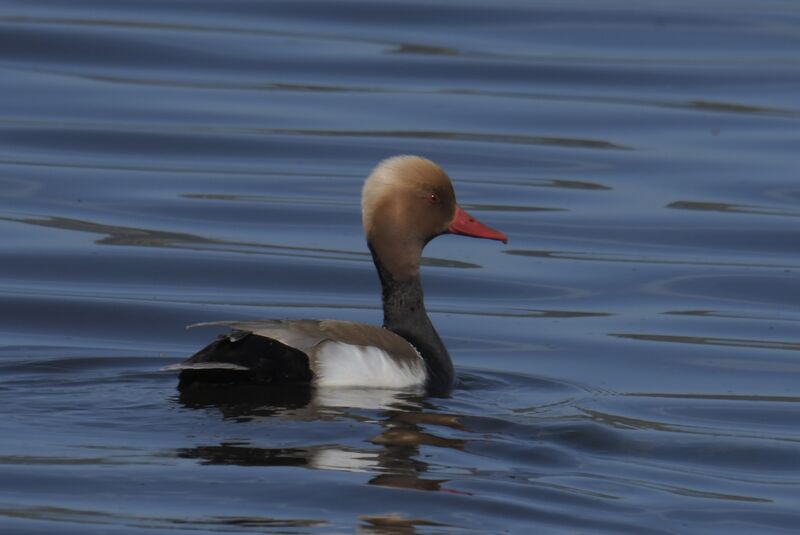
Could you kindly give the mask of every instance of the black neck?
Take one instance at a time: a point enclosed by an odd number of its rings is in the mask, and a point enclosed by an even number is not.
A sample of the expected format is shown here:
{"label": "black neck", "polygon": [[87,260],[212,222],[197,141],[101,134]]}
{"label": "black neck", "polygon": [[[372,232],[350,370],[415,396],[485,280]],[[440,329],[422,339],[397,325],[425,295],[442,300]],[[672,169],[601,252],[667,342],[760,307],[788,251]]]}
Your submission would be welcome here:
{"label": "black neck", "polygon": [[418,274],[406,281],[396,281],[392,275],[382,264],[370,244],[370,250],[382,284],[382,296],[384,315],[384,327],[401,336],[414,346],[424,359],[428,374],[426,388],[429,394],[446,394],[452,387],[454,376],[454,369],[448,352],[431,322],[425,309],[421,281]]}

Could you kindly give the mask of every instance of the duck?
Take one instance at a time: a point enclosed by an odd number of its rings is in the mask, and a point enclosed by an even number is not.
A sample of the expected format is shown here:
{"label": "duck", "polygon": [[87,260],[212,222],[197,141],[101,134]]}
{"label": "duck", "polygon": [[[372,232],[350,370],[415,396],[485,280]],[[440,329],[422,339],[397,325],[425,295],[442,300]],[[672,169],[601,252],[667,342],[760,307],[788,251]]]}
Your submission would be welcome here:
{"label": "duck", "polygon": [[379,326],[343,320],[281,319],[212,322],[192,325],[227,327],[228,331],[184,361],[164,368],[180,372],[178,389],[183,390],[197,385],[243,383],[262,385],[268,388],[284,388],[288,385],[304,385],[310,387],[359,387],[394,389],[419,388],[432,395],[445,395],[452,389],[455,380],[454,363],[426,311],[420,272],[422,250],[429,241],[446,233],[508,242],[506,234],[481,223],[458,204],[451,179],[441,167],[429,159],[413,155],[399,155],[381,161],[368,176],[363,186],[361,200],[362,220],[365,237],[382,289],[383,325]]}

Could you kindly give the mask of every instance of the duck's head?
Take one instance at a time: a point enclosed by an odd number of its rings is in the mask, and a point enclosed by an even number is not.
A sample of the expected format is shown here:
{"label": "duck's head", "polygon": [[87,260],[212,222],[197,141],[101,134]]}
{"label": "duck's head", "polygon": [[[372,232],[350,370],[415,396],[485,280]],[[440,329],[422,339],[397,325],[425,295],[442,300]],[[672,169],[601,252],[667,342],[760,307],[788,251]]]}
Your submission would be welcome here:
{"label": "duck's head", "polygon": [[428,241],[442,234],[451,233],[508,242],[505,234],[484,225],[471,216],[457,204],[453,187],[449,177],[440,167],[431,161],[417,156],[395,156],[381,162],[368,177],[362,192],[362,218],[367,241],[385,269],[398,281],[406,280],[417,275],[422,249]]}

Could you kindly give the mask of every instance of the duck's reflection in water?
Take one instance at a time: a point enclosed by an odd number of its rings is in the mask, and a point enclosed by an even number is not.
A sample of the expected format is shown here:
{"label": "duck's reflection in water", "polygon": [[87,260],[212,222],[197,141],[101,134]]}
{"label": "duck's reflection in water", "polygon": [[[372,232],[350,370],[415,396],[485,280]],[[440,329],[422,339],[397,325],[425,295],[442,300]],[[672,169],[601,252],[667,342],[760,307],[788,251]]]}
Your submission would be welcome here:
{"label": "duck's reflection in water", "polygon": [[267,448],[237,441],[179,449],[177,453],[180,457],[200,460],[203,464],[254,466],[296,466],[316,469],[374,473],[368,484],[399,488],[425,490],[440,490],[445,480],[429,479],[422,477],[428,470],[428,464],[419,459],[421,446],[433,446],[461,450],[465,445],[465,440],[438,436],[430,428],[438,426],[466,432],[456,415],[431,412],[432,407],[423,397],[421,391],[375,389],[317,389],[292,387],[267,389],[263,387],[238,385],[234,387],[197,387],[179,392],[178,402],[186,408],[218,411],[224,419],[241,422],[263,420],[266,425],[277,420],[316,421],[349,420],[373,423],[383,429],[369,440],[373,448],[325,444],[297,447]]}

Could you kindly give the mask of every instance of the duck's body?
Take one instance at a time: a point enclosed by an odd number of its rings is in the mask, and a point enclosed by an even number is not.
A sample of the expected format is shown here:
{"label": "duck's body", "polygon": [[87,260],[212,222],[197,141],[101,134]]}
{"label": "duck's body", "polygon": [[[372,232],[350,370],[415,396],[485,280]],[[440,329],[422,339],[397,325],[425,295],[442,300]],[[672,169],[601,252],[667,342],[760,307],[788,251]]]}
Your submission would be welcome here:
{"label": "duck's body", "polygon": [[186,372],[192,370],[196,373],[182,379],[202,379],[201,373],[209,369],[233,372],[246,372],[251,379],[260,382],[310,382],[317,386],[331,387],[367,385],[382,388],[405,388],[424,384],[426,377],[425,363],[419,353],[405,340],[389,330],[363,323],[331,320],[304,320],[265,320],[242,322],[218,322],[196,326],[212,325],[227,326],[234,330],[230,334],[222,336],[179,366]]}
{"label": "duck's body", "polygon": [[362,211],[366,237],[381,282],[384,317],[383,327],[337,320],[270,320],[203,324],[228,326],[234,331],[219,338],[187,360],[168,368],[181,370],[181,387],[198,383],[247,381],[268,384],[289,382],[324,387],[356,386],[382,388],[424,387],[431,394],[445,393],[452,387],[454,372],[450,356],[426,313],[419,273],[419,262],[423,247],[430,239],[447,232],[506,241],[505,235],[482,225],[457,206],[449,177],[434,162],[413,156],[399,156],[381,162],[366,181],[362,196]]}

